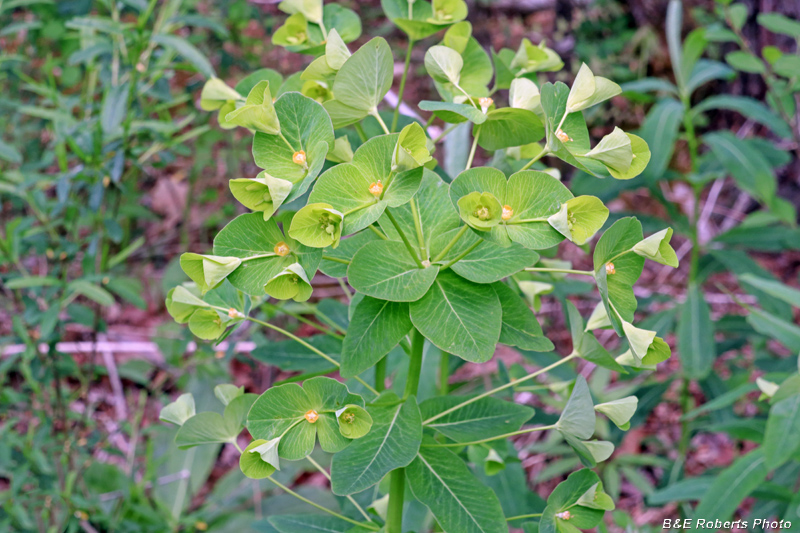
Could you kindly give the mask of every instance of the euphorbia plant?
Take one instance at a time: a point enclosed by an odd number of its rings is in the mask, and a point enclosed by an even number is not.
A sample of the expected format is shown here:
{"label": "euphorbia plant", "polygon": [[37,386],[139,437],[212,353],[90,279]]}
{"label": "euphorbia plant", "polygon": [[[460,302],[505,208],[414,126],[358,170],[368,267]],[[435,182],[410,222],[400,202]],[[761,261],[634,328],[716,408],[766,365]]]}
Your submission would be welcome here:
{"label": "euphorbia plant", "polygon": [[[355,17],[347,10],[317,1],[285,0],[279,6],[292,16],[275,34],[274,42],[316,57],[305,70],[284,80],[271,70],[258,71],[233,89],[210,79],[202,96],[206,109],[220,109],[220,124],[245,127],[254,132],[253,155],[262,172],[252,178],[231,180],[232,194],[253,212],[236,217],[216,237],[211,255],[186,254],[181,264],[194,282],[175,288],[166,300],[170,313],[202,339],[220,340],[246,320],[286,335],[335,366],[346,383],[330,377],[315,377],[275,386],[257,396],[229,386],[217,390],[226,413],[194,413],[193,398],[185,396],[167,407],[165,419],[180,425],[176,442],[186,447],[206,442],[237,442],[242,427],[255,439],[242,451],[241,470],[253,479],[267,477],[292,494],[271,475],[286,461],[308,460],[330,477],[332,492],[348,499],[341,512],[323,507],[324,516],[270,517],[278,531],[298,531],[315,526],[331,531],[402,531],[404,503],[414,498],[427,507],[443,531],[458,533],[507,531],[508,524],[569,532],[594,527],[613,505],[592,470],[577,471],[553,492],[542,511],[507,517],[496,495],[475,476],[468,463],[494,474],[504,461],[498,444],[516,435],[539,431],[559,432],[588,468],[609,457],[614,445],[594,439],[596,410],[625,430],[637,403],[632,397],[594,405],[584,377],[554,390],[554,401],[564,409],[556,424],[529,425],[535,410],[495,395],[581,358],[611,370],[650,368],[670,355],[665,341],[633,324],[636,301],[632,289],[647,259],[676,266],[667,230],[646,238],[636,218],[620,219],[601,236],[594,250],[594,269],[585,271],[541,261],[539,252],[567,240],[584,247],[604,225],[610,212],[597,197],[576,196],[538,161],[549,155],[600,178],[631,179],[641,172],[651,156],[644,141],[617,128],[592,146],[581,111],[619,94],[619,86],[582,66],[571,88],[562,83],[539,83],[545,73],[564,66],[554,51],[525,40],[517,51],[503,50],[490,56],[473,37],[462,0],[383,0],[386,15],[409,36],[409,54],[415,42],[444,30],[442,41],[426,50],[425,65],[442,99],[418,104],[432,114],[427,123],[380,108],[393,82],[393,56],[387,41],[376,37],[352,53],[345,41],[354,39]],[[424,397],[419,388],[424,352],[437,349],[472,363],[489,362],[498,343],[541,352],[554,350],[525,299],[530,275],[580,274],[596,282],[601,297],[587,327],[576,308],[567,306],[574,350],[553,364],[474,396],[447,394],[448,365],[443,363],[440,396]],[[346,281],[355,291],[349,302],[349,323],[338,353],[329,352],[249,313],[268,299],[306,301],[313,295],[312,281],[317,271]],[[451,178],[438,167],[430,129],[437,120],[447,124],[472,123],[473,142],[466,170]],[[590,330],[611,326],[630,348],[615,358],[600,345]],[[473,167],[478,146],[495,153],[496,167]],[[321,450],[332,455],[330,474],[310,456],[318,440]],[[388,354],[399,345],[406,355],[398,365],[387,367]],[[400,86],[400,102],[409,64],[409,56]]]}

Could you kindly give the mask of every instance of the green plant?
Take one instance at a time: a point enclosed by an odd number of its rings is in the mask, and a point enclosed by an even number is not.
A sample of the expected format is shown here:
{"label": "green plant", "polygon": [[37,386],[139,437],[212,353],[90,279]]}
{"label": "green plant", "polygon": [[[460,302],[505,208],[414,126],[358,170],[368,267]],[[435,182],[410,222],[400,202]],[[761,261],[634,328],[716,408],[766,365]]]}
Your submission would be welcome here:
{"label": "green plant", "polygon": [[[446,28],[442,41],[425,52],[425,66],[443,100],[420,102],[419,108],[432,113],[427,125],[379,108],[392,83],[392,52],[383,38],[374,38],[352,54],[345,42],[358,36],[352,13],[334,4],[286,0],[280,7],[292,15],[273,37],[274,42],[316,57],[302,73],[283,80],[275,71],[260,71],[232,89],[216,78],[208,81],[201,96],[204,109],[219,110],[220,125],[254,130],[253,153],[260,175],[231,181],[231,192],[253,212],[236,217],[215,237],[213,255],[184,254],[180,263],[193,282],[174,288],[166,300],[170,314],[200,338],[219,341],[249,323],[285,335],[325,361],[322,371],[338,370],[345,384],[311,370],[258,396],[231,386],[216,390],[225,413],[195,412],[193,396],[183,396],[162,410],[162,419],[179,425],[175,441],[184,448],[206,443],[233,443],[242,453],[240,465],[246,476],[269,479],[290,493],[294,492],[271,476],[288,461],[310,459],[317,439],[322,450],[333,455],[330,476],[333,493],[347,498],[341,513],[324,507],[327,516],[271,516],[270,523],[281,532],[322,525],[333,531],[372,530],[402,531],[404,507],[413,499],[427,507],[444,531],[506,531],[508,521],[519,524],[536,517],[541,531],[593,528],[613,505],[591,470],[576,471],[552,493],[541,512],[508,516],[497,497],[468,469],[465,458],[495,473],[502,458],[494,447],[517,435],[548,430],[562,437],[590,468],[611,455],[613,443],[594,440],[596,409],[624,429],[635,410],[636,398],[621,398],[595,406],[585,379],[579,376],[552,397],[563,413],[553,423],[520,429],[535,414],[529,407],[493,397],[580,358],[613,371],[651,367],[669,357],[669,347],[656,333],[632,325],[636,302],[632,289],[647,259],[677,267],[668,229],[645,238],[636,218],[622,218],[605,231],[594,249],[593,270],[581,271],[540,258],[539,252],[567,240],[584,246],[606,222],[608,210],[597,197],[575,196],[552,175],[531,168],[549,155],[596,176],[630,179],[642,172],[651,156],[644,140],[616,129],[592,147],[581,111],[619,94],[620,86],[582,66],[572,86],[532,81],[545,72],[560,70],[564,63],[551,49],[525,40],[517,51],[500,51],[492,60],[472,36],[463,1],[384,0],[384,11],[410,38],[406,66],[400,85],[401,99],[414,43]],[[568,356],[474,396],[449,395],[450,354],[474,364],[491,360],[498,342],[544,353],[554,349],[520,294],[529,273],[577,273],[596,283],[602,299],[588,327],[574,307],[568,312],[575,347]],[[306,340],[253,314],[274,307],[266,299],[308,301],[317,270],[351,285],[346,328],[334,321],[319,327],[340,349],[320,350],[319,336]],[[428,129],[437,119],[449,124],[472,122],[473,141],[466,169],[451,181],[438,166]],[[515,148],[529,160],[507,175],[493,167],[473,167],[478,149],[505,154]],[[589,329],[611,326],[630,348],[615,359],[599,344]],[[435,351],[440,355],[440,387],[436,397],[420,390],[420,377]],[[255,440],[242,450],[237,441],[244,426]],[[497,107],[492,97],[509,88],[508,107]],[[392,390],[386,390],[386,377],[393,373]]]}

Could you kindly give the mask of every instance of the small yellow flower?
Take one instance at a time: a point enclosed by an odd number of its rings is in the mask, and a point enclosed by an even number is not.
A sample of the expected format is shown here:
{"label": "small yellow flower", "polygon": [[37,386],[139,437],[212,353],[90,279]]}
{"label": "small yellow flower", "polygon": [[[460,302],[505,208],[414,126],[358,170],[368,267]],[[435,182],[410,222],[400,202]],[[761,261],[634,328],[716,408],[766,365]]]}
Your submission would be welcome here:
{"label": "small yellow flower", "polygon": [[481,97],[478,101],[482,111],[484,114],[486,113],[493,103],[493,99],[489,97]]}
{"label": "small yellow flower", "polygon": [[228,311],[228,316],[231,318],[238,318],[240,317],[240,313],[234,308],[230,308]]}
{"label": "small yellow flower", "polygon": [[508,205],[504,205],[502,209],[502,213],[501,216],[502,220],[507,220],[511,219],[514,214],[514,210]]}
{"label": "small yellow flower", "polygon": [[199,530],[200,531],[206,531],[208,528],[208,524],[202,521],[197,521],[194,525],[195,529]]}
{"label": "small yellow flower", "polygon": [[307,159],[306,157],[306,153],[302,150],[295,152],[292,157],[292,161],[296,164],[301,166],[306,164]]}
{"label": "small yellow flower", "polygon": [[567,510],[560,513],[556,513],[556,517],[561,519],[564,520],[569,520],[571,517],[571,513]]}
{"label": "small yellow flower", "polygon": [[319,416],[317,412],[314,409],[307,411],[304,416],[306,420],[310,423],[314,423],[318,420]]}
{"label": "small yellow flower", "polygon": [[281,241],[276,244],[274,248],[274,253],[279,256],[284,257],[290,253],[290,250],[288,246],[285,242]]}
{"label": "small yellow flower", "polygon": [[382,182],[379,180],[376,182],[371,183],[369,187],[369,191],[372,195],[377,197],[381,195],[383,192],[383,187],[384,189]]}
{"label": "small yellow flower", "polygon": [[617,273],[616,272],[615,267],[613,263],[610,262],[605,265],[606,273],[608,275]]}
{"label": "small yellow flower", "polygon": [[556,133],[556,137],[562,142],[574,141],[573,140],[566,132],[565,132],[561,129],[559,128]]}

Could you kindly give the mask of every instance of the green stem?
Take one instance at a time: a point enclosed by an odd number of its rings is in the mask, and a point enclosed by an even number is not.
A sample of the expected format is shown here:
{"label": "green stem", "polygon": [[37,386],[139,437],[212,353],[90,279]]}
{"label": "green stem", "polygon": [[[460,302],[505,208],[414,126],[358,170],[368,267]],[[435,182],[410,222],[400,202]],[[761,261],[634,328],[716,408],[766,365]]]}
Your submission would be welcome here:
{"label": "green stem", "polygon": [[389,209],[386,209],[385,213],[393,225],[400,236],[408,251],[412,258],[419,268],[424,268],[416,252],[394,216],[391,213]]}
{"label": "green stem", "polygon": [[280,137],[291,151],[294,153],[297,151],[286,138],[283,134],[283,133],[278,132]]}
{"label": "green stem", "polygon": [[449,392],[449,352],[440,351],[439,378],[440,382],[439,389],[439,395],[446,396]]}
{"label": "green stem", "polygon": [[472,165],[476,151],[479,139],[482,129],[478,128],[476,135],[474,137],[472,145],[466,165],[466,169],[470,169]]}
{"label": "green stem", "polygon": [[[297,336],[279,327],[264,321],[250,317],[244,317],[248,320],[273,330],[280,333],[297,342],[314,353],[318,355],[333,365],[339,369],[340,365],[341,364],[326,354]],[[379,392],[359,377],[355,375],[354,379],[360,383],[371,392],[377,396]],[[227,311],[227,309],[216,307],[214,307],[223,311]]]}
{"label": "green stem", "polygon": [[352,262],[351,261],[344,259],[331,256],[323,255],[321,259],[348,265]]}
{"label": "green stem", "polygon": [[357,121],[357,123],[353,124],[357,132],[362,143],[367,141],[369,139],[368,138],[365,132],[361,123]]}
{"label": "green stem", "polygon": [[391,131],[393,132],[396,130],[399,118],[399,112],[403,97],[410,64],[411,55],[414,44],[414,40],[409,39],[406,54],[404,68],[399,87],[397,104],[395,108],[391,125]]}
{"label": "green stem", "polygon": [[387,126],[381,117],[376,107],[370,114],[376,119],[383,130],[385,134],[390,134],[390,132]]}
{"label": "green stem", "polygon": [[383,357],[376,363],[375,370],[375,387],[378,392],[382,392],[385,388],[386,370],[386,365],[387,357]]}
{"label": "green stem", "polygon": [[564,269],[552,268],[538,268],[532,267],[530,268],[525,268],[525,271],[530,272],[537,272],[558,273],[577,274],[590,276],[594,276],[594,272],[590,271],[582,270]]}
{"label": "green stem", "polygon": [[532,428],[524,429],[488,438],[470,442],[463,443],[459,442],[430,444],[422,444],[423,447],[461,447],[481,444],[498,440],[504,439],[515,436],[540,431],[550,430],[555,428],[555,425],[550,425],[546,426],[540,426]]}
{"label": "green stem", "polygon": [[549,371],[575,358],[577,354],[573,353],[556,362],[541,369],[533,372],[521,378],[516,379],[493,389],[464,401],[424,421],[422,425],[427,425],[434,421],[460,409],[483,398],[493,395],[501,391],[533,378]]}
{"label": "green stem", "polygon": [[[352,496],[348,495],[346,497],[355,507],[364,518],[369,522],[374,522],[372,518],[366,512],[355,500]],[[327,478],[330,483],[332,480],[330,474],[317,462],[309,455],[306,458],[315,468]]]}
{"label": "green stem", "polygon": [[380,238],[383,240],[388,240],[388,237],[384,234],[377,228],[372,224],[367,227]]}
{"label": "green stem", "polygon": [[264,253],[266,254],[261,254],[247,257],[240,259],[242,263],[253,260],[258,259],[277,256],[277,254],[275,253]]}
{"label": "green stem", "polygon": [[243,452],[242,448],[239,446],[237,441],[235,440],[233,440],[229,442],[234,445],[234,447],[238,450],[241,455]]}
{"label": "green stem", "polygon": [[412,331],[412,338],[410,358],[404,393],[405,398],[416,395],[418,391],[420,377],[422,365],[424,341],[423,335],[415,328]]}
{"label": "green stem", "polygon": [[416,231],[420,253],[423,259],[427,259],[428,257],[423,233],[419,213],[417,206],[416,198],[412,198],[410,202],[410,206],[412,217],[414,221],[415,231]]}
{"label": "green stem", "polygon": [[310,326],[325,334],[338,339],[343,339],[343,336],[308,319],[301,315],[301,314],[290,311],[278,306],[266,302],[263,304],[274,310],[279,311],[289,316],[291,316],[300,322]]}
{"label": "green stem", "polygon": [[391,472],[389,500],[387,516],[386,529],[387,533],[402,533],[402,526],[405,486],[405,469],[399,468]]}
{"label": "green stem", "polygon": [[441,260],[463,236],[468,229],[468,225],[464,225],[445,247],[433,260],[435,262]]}
{"label": "green stem", "polygon": [[543,149],[538,155],[533,158],[526,164],[520,169],[520,171],[529,169],[530,167],[538,161],[545,156],[549,154],[549,150],[547,149]]}
{"label": "green stem", "polygon": [[519,515],[511,517],[510,517],[505,520],[510,521],[512,521],[530,518],[534,518],[541,517],[543,513],[534,513],[532,514]]}
{"label": "green stem", "polygon": [[326,508],[310,500],[295,492],[276,480],[271,476],[266,477],[274,484],[285,492],[306,503],[324,512],[336,517],[349,523],[369,529],[373,531],[378,531],[380,528],[373,524],[366,524],[357,521]]}
{"label": "green stem", "polygon": [[447,263],[441,267],[440,272],[449,269],[453,265],[458,262],[465,257],[474,250],[481,244],[484,242],[482,239],[472,245],[463,252]]}
{"label": "green stem", "polygon": [[435,144],[438,144],[441,140],[445,138],[447,134],[448,134],[457,127],[460,125],[458,124],[453,124],[446,129],[432,141],[434,145]]}

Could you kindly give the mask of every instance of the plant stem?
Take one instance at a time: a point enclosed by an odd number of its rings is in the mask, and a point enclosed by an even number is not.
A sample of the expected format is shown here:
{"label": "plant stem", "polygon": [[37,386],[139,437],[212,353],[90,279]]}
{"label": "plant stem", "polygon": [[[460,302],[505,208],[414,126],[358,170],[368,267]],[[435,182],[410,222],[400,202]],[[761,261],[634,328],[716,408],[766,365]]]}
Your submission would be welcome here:
{"label": "plant stem", "polygon": [[[346,497],[356,508],[363,517],[369,522],[374,522],[370,516],[366,512],[355,500],[352,496],[348,495]],[[315,468],[327,478],[330,483],[331,477],[329,473],[317,462],[309,455],[306,458]]]}
{"label": "plant stem", "polygon": [[534,514],[517,515],[519,516],[510,517],[505,520],[508,521],[508,522],[518,520],[529,518],[534,518],[543,516],[542,515],[542,513],[532,513]]}
{"label": "plant stem", "polygon": [[377,108],[375,108],[370,114],[376,119],[383,130],[385,134],[389,134],[390,132],[388,128],[377,110]]}
{"label": "plant stem", "polygon": [[538,161],[545,156],[549,154],[549,150],[547,149],[543,149],[540,153],[533,158],[526,164],[520,169],[520,171],[529,169],[530,167]]}
{"label": "plant stem", "polygon": [[331,256],[323,255],[322,258],[323,260],[327,260],[343,264],[349,265],[351,262],[348,260]]}
{"label": "plant stem", "polygon": [[443,139],[447,136],[446,135],[460,125],[458,124],[454,124],[443,130],[441,134],[434,139],[432,140],[433,144],[437,144]]}
{"label": "plant stem", "polygon": [[389,209],[386,209],[385,213],[393,225],[400,236],[403,242],[412,258],[419,268],[424,268],[416,252],[394,216],[391,213]]}
{"label": "plant stem", "polygon": [[460,409],[483,398],[494,395],[494,394],[545,373],[571,360],[577,356],[575,352],[542,369],[533,372],[521,378],[516,379],[477,396],[473,397],[442,412],[424,421],[422,425],[427,425],[434,421]]}
{"label": "plant stem", "polygon": [[309,326],[313,327],[322,333],[338,339],[344,339],[343,335],[335,332],[302,316],[301,314],[292,312],[275,305],[265,302],[264,304],[271,308],[282,312]]}
{"label": "plant stem", "polygon": [[449,392],[449,352],[440,351],[439,378],[440,382],[439,389],[439,395],[446,396]]}
{"label": "plant stem", "polygon": [[472,165],[480,136],[482,130],[479,127],[476,134],[474,137],[471,149],[468,158],[466,165],[466,169],[470,169]]}
{"label": "plant stem", "polygon": [[404,399],[417,394],[422,365],[424,342],[424,337],[415,327],[412,331],[412,338],[410,359],[409,364],[404,393]]}
{"label": "plant stem", "polygon": [[540,431],[554,429],[556,425],[550,425],[546,426],[540,426],[532,428],[524,429],[488,438],[470,442],[462,443],[458,442],[448,443],[426,444],[422,444],[423,447],[459,447],[482,444],[488,442],[504,439],[515,436]]}
{"label": "plant stem", "polygon": [[410,202],[410,206],[412,217],[414,221],[415,229],[417,236],[420,253],[423,259],[427,259],[428,255],[426,249],[425,242],[417,205],[416,198],[412,198]]}
{"label": "plant stem", "polygon": [[390,479],[390,488],[386,527],[387,533],[402,533],[402,526],[405,485],[405,471],[403,467],[392,471]]}
{"label": "plant stem", "polygon": [[357,121],[357,123],[353,124],[357,132],[362,143],[367,141],[369,139],[368,138],[365,132],[361,123]]}
{"label": "plant stem", "polygon": [[388,237],[380,231],[381,230],[377,228],[372,224],[367,227],[380,238],[383,240],[388,240]]}
{"label": "plant stem", "polygon": [[465,234],[468,229],[468,225],[464,225],[445,247],[433,260],[435,262],[441,260],[452,248],[461,238]]}
{"label": "plant stem", "polygon": [[525,268],[525,271],[530,272],[540,272],[557,273],[576,274],[590,276],[594,277],[594,272],[590,271],[582,270],[564,269],[552,268],[541,268],[531,267],[529,268]]}
{"label": "plant stem", "polygon": [[279,133],[280,138],[282,139],[287,146],[288,147],[293,151],[293,153],[297,151],[286,138],[283,134],[284,133]]}
{"label": "plant stem", "polygon": [[[264,321],[251,317],[244,317],[248,320],[278,332],[297,342],[314,353],[320,356],[338,368],[340,367],[340,363],[336,361],[332,358],[312,345],[291,333],[279,327]],[[359,377],[355,375],[354,379],[360,383],[371,392],[377,396],[379,392]],[[228,311],[226,309],[214,307],[223,311]]]}
{"label": "plant stem", "polygon": [[399,118],[399,111],[402,101],[410,64],[411,55],[415,40],[409,39],[405,59],[404,68],[399,87],[397,104],[395,108],[391,125],[391,131],[395,133]]}
{"label": "plant stem", "polygon": [[378,532],[379,528],[373,524],[366,524],[357,521],[326,508],[306,498],[277,481],[271,476],[266,477],[278,487],[287,493],[304,502],[324,512],[336,517],[349,523],[363,527]]}
{"label": "plant stem", "polygon": [[386,370],[386,356],[385,356],[377,362],[375,368],[375,387],[378,392],[382,392],[385,388]]}
{"label": "plant stem", "polygon": [[472,245],[463,252],[447,263],[441,267],[440,271],[446,270],[459,261],[465,257],[481,244],[484,242],[482,239]]}

